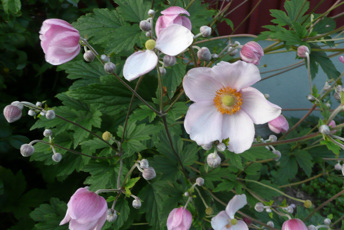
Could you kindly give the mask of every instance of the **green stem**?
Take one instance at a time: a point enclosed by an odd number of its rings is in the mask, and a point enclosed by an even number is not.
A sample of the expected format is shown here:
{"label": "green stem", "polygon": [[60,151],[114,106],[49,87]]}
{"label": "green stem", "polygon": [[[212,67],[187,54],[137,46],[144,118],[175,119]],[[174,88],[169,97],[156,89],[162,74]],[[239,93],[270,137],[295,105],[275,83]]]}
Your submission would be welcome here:
{"label": "green stem", "polygon": [[196,186],[194,187],[197,192],[199,195],[205,207],[208,208],[209,207],[202,196],[198,188]]}
{"label": "green stem", "polygon": [[161,76],[161,73],[160,73],[158,65],[157,65],[156,69],[157,71],[158,79],[158,83],[159,99],[159,104],[160,114],[162,114],[163,110],[163,88]]}
{"label": "green stem", "polygon": [[169,106],[166,110],[165,113],[167,113],[171,108],[172,110],[173,105],[178,101],[180,97],[184,94],[184,90],[182,89],[181,88],[179,93]]}
{"label": "green stem", "polygon": [[325,175],[328,173],[324,172],[322,173],[321,173],[317,175],[302,181],[297,182],[293,183],[280,186],[277,188],[282,188],[289,187],[305,183],[320,177]]}

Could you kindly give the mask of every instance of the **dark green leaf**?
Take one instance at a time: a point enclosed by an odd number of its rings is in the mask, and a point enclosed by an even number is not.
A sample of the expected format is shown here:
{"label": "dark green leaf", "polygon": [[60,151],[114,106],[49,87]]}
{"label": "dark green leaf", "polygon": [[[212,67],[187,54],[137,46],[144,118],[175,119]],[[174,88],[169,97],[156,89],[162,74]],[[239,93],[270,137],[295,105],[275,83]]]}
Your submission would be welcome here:
{"label": "dark green leaf", "polygon": [[310,177],[312,172],[312,168],[314,163],[312,161],[313,159],[311,155],[306,151],[301,150],[297,152],[295,152],[295,157],[300,167],[301,168],[302,168],[308,177]]}
{"label": "dark green leaf", "polygon": [[119,5],[118,10],[125,20],[129,22],[133,22],[138,23],[142,20],[144,20],[148,18],[148,10],[149,10],[151,6],[150,1],[138,0],[133,1],[121,0],[113,0]]}
{"label": "dark green leaf", "polygon": [[186,65],[183,63],[178,63],[172,67],[166,69],[166,74],[163,76],[162,77],[163,86],[165,86],[167,90],[167,93],[170,98],[173,97],[174,94],[177,88],[181,83],[185,75],[186,69]]}

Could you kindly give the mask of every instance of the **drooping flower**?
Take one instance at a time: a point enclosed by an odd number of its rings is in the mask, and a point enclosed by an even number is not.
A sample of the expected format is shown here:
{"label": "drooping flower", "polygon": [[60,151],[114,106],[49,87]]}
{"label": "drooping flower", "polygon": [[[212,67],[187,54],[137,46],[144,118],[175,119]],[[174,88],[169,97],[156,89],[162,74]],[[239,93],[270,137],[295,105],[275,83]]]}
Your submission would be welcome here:
{"label": "drooping flower", "polygon": [[190,106],[185,117],[184,126],[186,131],[192,140],[196,141],[198,145],[204,145],[217,140],[221,142],[225,139],[229,138],[229,142],[228,149],[236,153],[243,152],[251,147],[255,135],[254,124],[264,124],[278,117],[281,112],[281,108],[267,101],[263,94],[250,86],[261,79],[258,68],[255,65],[240,61],[233,63],[222,62],[211,68],[200,67],[191,69],[184,78],[183,85],[186,95],[195,103]]}
{"label": "drooping flower", "polygon": [[342,62],[344,65],[344,56],[340,56],[339,58],[340,62]]}
{"label": "drooping flower", "polygon": [[161,51],[161,52],[170,56],[175,56],[179,54],[192,44],[193,40],[193,35],[189,30],[184,27],[180,25],[172,25],[161,31],[160,35],[156,41],[152,40],[148,40],[146,43],[147,50],[141,51],[136,52],[128,57],[124,65],[123,72],[124,77],[129,81],[133,80],[149,72],[157,65],[158,61],[158,57],[154,51],[155,48]]}
{"label": "drooping flower", "polygon": [[67,204],[68,208],[66,214],[64,218],[60,223],[60,225],[67,224],[65,223],[69,222],[69,230],[100,230],[104,224],[106,220],[107,216],[107,203],[105,199],[95,193],[90,191],[86,188],[79,188],[72,196]]}
{"label": "drooping flower", "polygon": [[307,226],[299,219],[291,219],[289,220],[288,220],[283,223],[282,230],[307,230]]}
{"label": "drooping flower", "polygon": [[219,212],[216,216],[211,219],[211,225],[214,230],[248,230],[248,227],[246,223],[242,220],[236,220],[234,216],[236,212],[247,204],[246,194],[241,194],[243,195],[235,195],[229,202],[226,207],[225,211],[223,211]]}
{"label": "drooping flower", "polygon": [[264,56],[264,52],[262,48],[257,42],[251,41],[249,42],[248,42],[241,48],[240,55],[241,59],[246,62],[256,64],[254,65],[259,65],[261,57]]}
{"label": "drooping flower", "polygon": [[310,51],[309,48],[307,46],[303,45],[301,46],[299,46],[297,50],[297,55],[301,58],[306,58],[307,54],[306,56],[307,52],[309,55]]}
{"label": "drooping flower", "polygon": [[78,55],[80,51],[80,47],[79,43],[80,35],[78,31],[72,25],[65,21],[60,19],[48,19],[44,21],[39,33],[40,33],[41,46],[45,54],[45,58],[47,62],[53,65],[59,65],[67,62],[71,60]]}
{"label": "drooping flower", "polygon": [[157,38],[158,37],[159,37],[162,30],[170,26],[171,25],[176,24],[181,25],[185,27],[189,30],[191,30],[192,26],[191,22],[189,18],[185,16],[180,15],[182,14],[186,14],[184,15],[190,16],[190,14],[184,9],[178,6],[172,6],[163,11],[161,11],[162,16],[160,16],[157,20],[155,28]]}
{"label": "drooping flower", "polygon": [[289,124],[285,117],[282,115],[281,115],[274,119],[273,120],[268,122],[268,126],[271,131],[277,134],[282,133],[284,133],[288,131],[289,129]]}
{"label": "drooping flower", "polygon": [[179,207],[181,208],[176,208],[172,210],[169,214],[167,221],[167,229],[170,230],[186,230],[190,229],[192,222],[192,216],[190,212],[186,209],[183,208],[185,207]]}

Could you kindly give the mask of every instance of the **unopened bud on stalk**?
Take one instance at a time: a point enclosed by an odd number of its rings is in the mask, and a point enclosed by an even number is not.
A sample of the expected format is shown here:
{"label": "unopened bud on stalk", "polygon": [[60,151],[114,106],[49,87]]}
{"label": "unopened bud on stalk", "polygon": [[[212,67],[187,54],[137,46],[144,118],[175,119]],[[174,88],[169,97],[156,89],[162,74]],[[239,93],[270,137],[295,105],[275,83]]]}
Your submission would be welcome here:
{"label": "unopened bud on stalk", "polygon": [[206,149],[206,151],[211,149],[213,145],[212,141],[211,143],[205,144],[206,145],[201,145],[201,146],[205,151]]}
{"label": "unopened bud on stalk", "polygon": [[274,228],[274,223],[272,221],[268,221],[267,224],[269,226],[273,228]]}
{"label": "unopened bud on stalk", "polygon": [[140,162],[140,167],[143,169],[145,169],[149,167],[149,163],[147,159],[142,159]]}
{"label": "unopened bud on stalk", "polygon": [[151,37],[152,36],[152,32],[150,31],[149,31],[145,33],[146,38],[147,37]]}
{"label": "unopened bud on stalk", "polygon": [[218,54],[212,54],[212,58],[215,59],[217,59],[219,57]]}
{"label": "unopened bud on stalk", "polygon": [[222,152],[226,150],[226,145],[223,143],[219,143],[216,147],[218,151]]}
{"label": "unopened bud on stalk", "polygon": [[143,178],[147,180],[150,180],[156,177],[156,173],[154,169],[155,168],[149,167],[147,168],[145,168],[142,174]]}
{"label": "unopened bud on stalk", "polygon": [[233,49],[230,49],[229,54],[230,56],[234,56],[239,52],[237,48]]}
{"label": "unopened bud on stalk", "polygon": [[221,159],[218,155],[217,153],[212,153],[208,155],[207,158],[207,164],[210,166],[208,167],[214,168],[218,167],[221,163]]}
{"label": "unopened bud on stalk", "polygon": [[31,156],[34,152],[34,147],[32,145],[28,144],[23,144],[22,146],[21,144],[20,151],[21,155],[25,157]]}
{"label": "unopened bud on stalk", "polygon": [[139,209],[141,207],[141,203],[140,199],[136,198],[135,198],[132,203],[132,205],[135,209]]}
{"label": "unopened bud on stalk", "polygon": [[274,152],[272,153],[276,155],[276,158],[274,158],[276,162],[277,161],[281,158],[281,152],[277,150],[273,150],[272,152]]}
{"label": "unopened bud on stalk", "polygon": [[35,116],[36,114],[37,113],[33,110],[31,108],[28,112],[28,115],[31,116]]}
{"label": "unopened bud on stalk", "polygon": [[4,108],[3,113],[3,114],[8,123],[11,123],[16,121],[20,119],[22,115],[22,111],[18,106],[12,105],[8,105]]}
{"label": "unopened bud on stalk", "polygon": [[56,162],[60,162],[62,158],[62,155],[59,153],[54,153],[52,156],[52,160]]}
{"label": "unopened bud on stalk", "polygon": [[309,225],[308,228],[308,230],[317,230],[317,228],[313,225]]}
{"label": "unopened bud on stalk", "polygon": [[277,141],[277,137],[275,135],[271,135],[270,134],[269,139],[271,142],[276,142]]}
{"label": "unopened bud on stalk", "polygon": [[139,26],[142,31],[146,31],[146,32],[151,30],[151,25],[149,21],[147,20],[144,20],[140,21],[140,22]]}
{"label": "unopened bud on stalk", "polygon": [[105,72],[109,73],[110,74],[114,73],[116,68],[116,65],[115,64],[111,62],[108,62],[104,64],[104,68]]}
{"label": "unopened bud on stalk", "polygon": [[307,46],[301,45],[303,46],[299,46],[297,50],[297,54],[300,58],[304,58],[306,57],[306,53],[310,54],[309,48]]}
{"label": "unopened bud on stalk", "polygon": [[271,213],[272,211],[270,207],[267,207],[266,210],[267,213]]}
{"label": "unopened bud on stalk", "polygon": [[325,91],[331,88],[331,87],[327,81],[326,81],[324,85],[323,90],[325,90]]}
{"label": "unopened bud on stalk", "polygon": [[153,16],[155,15],[155,11],[152,9],[151,8],[148,12],[148,15],[152,17]]}
{"label": "unopened bud on stalk", "polygon": [[200,29],[200,33],[201,33],[203,37],[208,37],[210,36],[212,31],[211,27],[207,26],[201,26]]}
{"label": "unopened bud on stalk", "polygon": [[214,212],[213,209],[210,207],[208,207],[208,209],[207,207],[205,211],[206,215],[211,216],[209,215],[213,215]]}
{"label": "unopened bud on stalk", "polygon": [[316,100],[314,96],[312,95],[308,95],[307,98],[310,102],[314,102]]}
{"label": "unopened bud on stalk", "polygon": [[288,206],[286,210],[288,213],[293,213],[294,209],[292,206]]}
{"label": "unopened bud on stalk", "polygon": [[334,169],[335,167],[335,170],[340,171],[342,170],[342,166],[339,162],[335,165]]}
{"label": "unopened bud on stalk", "polygon": [[241,49],[240,54],[241,59],[246,62],[256,64],[254,65],[259,65],[261,57],[264,56],[264,51],[262,47],[256,42],[252,41],[249,41],[251,42],[247,42]]}
{"label": "unopened bud on stalk", "polygon": [[91,50],[87,50],[84,54],[83,57],[86,62],[92,62],[94,60],[95,56],[95,55]]}
{"label": "unopened bud on stalk", "polygon": [[45,117],[49,120],[50,120],[54,119],[56,115],[54,111],[52,110],[48,110],[45,115]]}
{"label": "unopened bud on stalk", "polygon": [[176,58],[173,56],[165,55],[163,58],[163,62],[166,67],[172,66],[176,64]]}
{"label": "unopened bud on stalk", "polygon": [[112,136],[112,135],[109,131],[105,131],[102,135],[102,139],[106,141],[107,141],[111,140]]}
{"label": "unopened bud on stalk", "polygon": [[330,134],[330,130],[328,126],[326,125],[321,125],[319,128],[319,132],[325,135],[326,135]]}
{"label": "unopened bud on stalk", "polygon": [[109,62],[110,60],[108,56],[104,54],[101,55],[101,60],[105,62]]}
{"label": "unopened bud on stalk", "polygon": [[265,208],[264,209],[264,205],[260,202],[258,202],[257,204],[256,202],[255,209],[257,212],[263,212]]}
{"label": "unopened bud on stalk", "polygon": [[41,111],[40,114],[41,116],[45,116],[45,112],[43,111]]}
{"label": "unopened bud on stalk", "polygon": [[43,133],[43,134],[45,137],[49,137],[52,136],[52,130],[48,129],[45,129]]}
{"label": "unopened bud on stalk", "polygon": [[42,102],[36,102],[36,106],[38,107],[42,107]]}
{"label": "unopened bud on stalk", "polygon": [[159,67],[159,70],[161,75],[165,75],[166,73],[166,69],[163,67]]}
{"label": "unopened bud on stalk", "polygon": [[209,49],[206,47],[202,47],[197,53],[197,57],[201,60],[205,61],[209,61],[211,60],[212,56]]}
{"label": "unopened bud on stalk", "polygon": [[202,177],[198,177],[196,180],[196,184],[199,186],[203,186],[204,184],[204,179]]}
{"label": "unopened bud on stalk", "polygon": [[311,208],[312,206],[312,202],[310,200],[306,200],[304,203],[304,207],[307,208]]}
{"label": "unopened bud on stalk", "polygon": [[324,224],[329,225],[331,224],[331,219],[327,218],[324,220]]}
{"label": "unopened bud on stalk", "polygon": [[23,105],[23,104],[18,101],[15,101],[10,104],[16,106],[21,110],[22,110],[24,106]]}
{"label": "unopened bud on stalk", "polygon": [[112,222],[114,222],[117,218],[117,214],[116,210],[114,210],[108,209],[107,212],[107,221],[111,223]]}

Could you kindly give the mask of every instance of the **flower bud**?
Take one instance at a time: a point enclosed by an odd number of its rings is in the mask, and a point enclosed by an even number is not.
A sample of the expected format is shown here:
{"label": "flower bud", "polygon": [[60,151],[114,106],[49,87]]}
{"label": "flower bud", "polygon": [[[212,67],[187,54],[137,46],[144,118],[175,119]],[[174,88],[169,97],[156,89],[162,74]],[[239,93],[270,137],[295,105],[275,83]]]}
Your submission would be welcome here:
{"label": "flower bud", "polygon": [[109,131],[105,131],[102,135],[102,139],[106,141],[107,141],[111,140],[112,136],[112,135]]}
{"label": "flower bud", "polygon": [[211,207],[208,207],[208,209],[207,207],[205,211],[206,215],[211,216],[209,215],[213,215],[214,211]]}
{"label": "flower bud", "polygon": [[218,54],[212,54],[212,58],[215,59],[219,58],[218,57]]}
{"label": "flower bud", "polygon": [[286,210],[288,213],[293,213],[294,212],[294,208],[292,206],[288,206]]}
{"label": "flower bud", "polygon": [[330,225],[331,223],[331,219],[327,218],[324,220],[324,224],[326,225]]}
{"label": "flower bud", "polygon": [[56,162],[60,162],[62,158],[62,155],[59,153],[54,153],[52,156],[52,160]]}
{"label": "flower bud", "polygon": [[317,230],[317,228],[313,225],[309,225],[308,228],[308,230]]}
{"label": "flower bud", "polygon": [[330,134],[330,130],[328,126],[326,125],[321,125],[319,128],[319,132],[326,135]]}
{"label": "flower bud", "polygon": [[336,124],[334,120],[331,120],[329,124],[328,125],[329,127],[334,128],[336,127]]}
{"label": "flower bud", "polygon": [[312,95],[308,95],[307,98],[310,102],[312,102],[316,101],[315,97]]}
{"label": "flower bud", "polygon": [[323,90],[325,90],[325,91],[331,88],[330,84],[326,81],[324,85]]}
{"label": "flower bud", "polygon": [[208,155],[207,158],[207,164],[210,166],[208,167],[214,168],[218,167],[221,163],[221,159],[218,155],[217,153],[212,153]]}
{"label": "flower bud", "polygon": [[111,62],[108,62],[104,64],[104,68],[105,72],[109,73],[110,74],[114,73],[115,69],[116,69],[116,65],[115,64]]}
{"label": "flower bud", "polygon": [[266,210],[267,213],[271,213],[272,211],[270,207],[267,207]]}
{"label": "flower bud", "polygon": [[261,57],[264,56],[264,52],[262,48],[257,42],[251,41],[247,43],[241,48],[240,55],[241,59],[246,62],[256,64],[254,65],[259,65]]}
{"label": "flower bud", "polygon": [[83,57],[86,62],[92,62],[94,60],[95,56],[95,55],[91,50],[87,50],[84,54]]}
{"label": "flower bud", "polygon": [[135,209],[139,209],[141,207],[141,203],[140,199],[136,198],[135,198],[132,203],[132,205]]}
{"label": "flower bud", "polygon": [[110,59],[107,55],[103,54],[101,56],[101,60],[104,62],[109,62],[110,60]]}
{"label": "flower bud", "polygon": [[165,75],[166,73],[166,69],[162,67],[159,67],[159,70],[161,75]]}
{"label": "flower bud", "polygon": [[189,197],[190,193],[189,195],[189,192],[185,192],[184,195],[185,197]]}
{"label": "flower bud", "polygon": [[167,229],[172,230],[172,229],[179,230],[186,230],[190,229],[192,222],[192,216],[190,212],[186,209],[183,208],[185,207],[179,207],[181,208],[176,208],[171,211],[168,216],[167,223]]}
{"label": "flower bud", "polygon": [[226,150],[226,145],[223,143],[219,143],[216,147],[218,151],[222,152]]}
{"label": "flower bud", "polygon": [[208,37],[210,36],[212,31],[211,27],[207,26],[201,26],[200,29],[200,34],[201,32],[203,37]]}
{"label": "flower bud", "polygon": [[206,47],[202,47],[197,53],[197,57],[201,60],[205,61],[209,61],[211,60],[212,56],[209,49]]}
{"label": "flower bud", "polygon": [[204,184],[204,179],[202,177],[198,177],[196,180],[196,184],[199,186],[203,186]]}
{"label": "flower bud", "polygon": [[312,202],[310,200],[306,200],[304,204],[304,207],[307,208],[311,208],[312,206]]}
{"label": "flower bud", "polygon": [[22,146],[21,144],[20,151],[21,155],[25,157],[31,156],[34,152],[34,147],[32,145],[28,144],[23,144]]}
{"label": "flower bud", "polygon": [[22,111],[18,106],[12,105],[8,105],[4,108],[3,113],[3,114],[8,123],[11,123],[16,121],[20,119],[22,115]]}
{"label": "flower bud", "polygon": [[342,62],[344,65],[344,56],[340,56],[339,58],[340,62]]}
{"label": "flower bud", "polygon": [[238,49],[236,47],[235,49],[231,49],[229,50],[229,54],[230,56],[234,56],[238,53]]}
{"label": "flower bud", "polygon": [[271,142],[276,142],[277,141],[277,137],[275,135],[271,135],[270,134],[269,139]]}
{"label": "flower bud", "polygon": [[306,57],[306,53],[310,54],[309,48],[307,46],[301,45],[303,46],[299,46],[297,50],[297,54],[300,58],[304,58]]}
{"label": "flower bud", "polygon": [[140,167],[143,169],[145,169],[149,167],[149,163],[147,159],[142,159],[140,162]]}
{"label": "flower bud", "polygon": [[206,145],[201,145],[201,146],[205,151],[206,149],[206,151],[211,149],[213,145],[212,141],[211,143],[205,144]]}
{"label": "flower bud", "polygon": [[264,205],[260,202],[258,202],[257,204],[256,202],[255,209],[257,212],[263,212],[265,208],[264,209]]}
{"label": "flower bud", "polygon": [[269,226],[273,228],[274,228],[274,223],[272,221],[268,221],[267,224]]}
{"label": "flower bud", "polygon": [[41,116],[45,116],[45,112],[43,111],[41,111],[40,114]]}
{"label": "flower bud", "polygon": [[286,133],[288,131],[289,127],[288,121],[286,119],[283,115],[281,115],[276,118],[268,122],[268,126],[271,131],[278,134],[281,133]]}
{"label": "flower bud", "polygon": [[334,169],[335,167],[335,170],[340,171],[342,170],[342,166],[339,162],[335,165]]}
{"label": "flower bud", "polygon": [[148,12],[148,15],[152,17],[153,16],[155,15],[155,11],[152,9],[151,8]]}
{"label": "flower bud", "polygon": [[156,177],[156,173],[154,169],[155,168],[149,167],[147,168],[145,168],[142,174],[143,178],[146,180],[150,180]]}
{"label": "flower bud", "polygon": [[272,152],[274,152],[272,153],[276,155],[276,158],[274,158],[276,162],[277,161],[281,158],[281,152],[277,150],[273,150]]}
{"label": "flower bud", "polygon": [[288,220],[283,223],[282,230],[307,230],[307,227],[306,226],[301,220],[297,219],[290,219]]}
{"label": "flower bud", "polygon": [[33,110],[31,108],[28,112],[28,115],[31,116],[35,116],[36,114],[37,113]]}
{"label": "flower bud", "polygon": [[147,37],[151,37],[152,36],[152,32],[150,31],[149,31],[145,33],[146,38]]}
{"label": "flower bud", "polygon": [[42,102],[36,102],[36,106],[38,107],[42,107]]}
{"label": "flower bud", "polygon": [[52,136],[52,130],[48,129],[45,129],[43,133],[43,134],[45,137],[49,137]]}
{"label": "flower bud", "polygon": [[165,55],[163,58],[163,62],[166,67],[172,66],[176,64],[176,58],[173,56]]}
{"label": "flower bud", "polygon": [[154,49],[156,45],[156,41],[152,39],[150,39],[146,41],[145,44],[146,49],[151,50],[153,50]]}
{"label": "flower bud", "polygon": [[107,212],[107,221],[111,223],[112,222],[114,222],[117,218],[117,214],[116,210],[114,210],[108,209]]}
{"label": "flower bud", "polygon": [[146,31],[146,32],[151,30],[151,23],[147,20],[144,20],[140,21],[140,22],[139,26],[142,31]]}
{"label": "flower bud", "polygon": [[23,105],[23,104],[18,101],[15,101],[10,104],[16,106],[21,110],[22,110],[24,106]]}
{"label": "flower bud", "polygon": [[49,120],[51,120],[55,118],[55,116],[56,116],[54,111],[52,110],[48,110],[45,115],[45,117]]}

